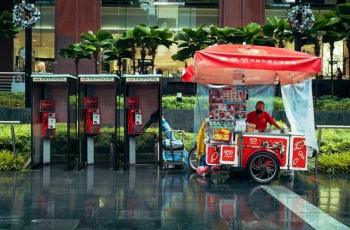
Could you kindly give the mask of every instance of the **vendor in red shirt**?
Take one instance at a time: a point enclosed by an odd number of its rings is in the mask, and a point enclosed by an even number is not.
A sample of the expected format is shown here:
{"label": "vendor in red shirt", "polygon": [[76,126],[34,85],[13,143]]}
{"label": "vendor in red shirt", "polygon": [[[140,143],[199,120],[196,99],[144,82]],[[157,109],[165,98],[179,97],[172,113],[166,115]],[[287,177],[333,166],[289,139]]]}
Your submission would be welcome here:
{"label": "vendor in red shirt", "polygon": [[267,123],[269,123],[277,128],[281,130],[281,128],[272,117],[270,114],[264,111],[265,107],[265,103],[262,101],[258,101],[256,104],[256,111],[253,111],[247,114],[247,117],[246,121],[248,122],[256,125],[256,131],[257,129],[260,133],[261,132],[265,131],[267,127]]}

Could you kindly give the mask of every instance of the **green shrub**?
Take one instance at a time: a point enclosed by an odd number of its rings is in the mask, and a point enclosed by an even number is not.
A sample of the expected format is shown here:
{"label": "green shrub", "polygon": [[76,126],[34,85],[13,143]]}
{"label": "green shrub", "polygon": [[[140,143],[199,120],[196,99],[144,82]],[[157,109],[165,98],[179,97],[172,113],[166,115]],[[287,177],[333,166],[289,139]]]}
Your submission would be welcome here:
{"label": "green shrub", "polygon": [[319,168],[320,171],[328,174],[345,173],[350,173],[350,133],[348,130],[336,129],[326,129],[322,131],[322,136],[320,149]]}
{"label": "green shrub", "polygon": [[[31,149],[30,151],[31,134],[30,125],[28,124],[24,124],[20,125],[16,125],[14,126],[15,132],[15,144],[17,152],[21,154],[30,154]],[[0,150],[7,150],[12,151],[11,132],[11,126],[9,125],[0,125]]]}
{"label": "green shrub", "polygon": [[342,153],[350,150],[350,133],[348,130],[334,129],[324,129],[326,130],[322,130],[322,136],[320,149],[320,153],[323,154],[329,154]]}
{"label": "green shrub", "polygon": [[[349,111],[350,109],[350,98],[338,99],[340,98],[328,96],[323,96],[318,99],[315,107],[315,111]],[[196,97],[197,96],[188,96],[182,97],[183,102],[177,102],[176,100],[176,96],[164,96],[162,101],[163,103],[163,108],[166,109],[193,109],[195,105]],[[280,97],[275,97],[274,100],[274,110],[277,111],[284,111],[284,107],[282,98]]]}
{"label": "green shrub", "polygon": [[194,96],[190,96],[182,97],[182,101],[180,102],[179,103],[176,99],[176,96],[164,96],[162,99],[163,108],[166,109],[182,109],[189,110],[193,109],[195,105],[196,97]]}
{"label": "green shrub", "polygon": [[[326,96],[321,96],[317,101],[315,108],[316,111],[340,111],[344,110],[349,111],[350,109],[350,98],[340,99],[336,97]],[[195,96],[186,96],[182,97],[181,103],[176,100],[176,96],[172,95],[167,96],[163,96],[162,101],[164,109],[181,109],[190,110],[194,108],[197,97]],[[24,93],[0,92],[0,107],[17,107],[24,108]],[[284,107],[283,102],[281,97],[274,97],[274,110],[279,111],[284,111]],[[124,99],[121,95],[121,98],[119,108],[124,108]],[[70,101],[73,105],[76,99],[74,95],[70,97]]]}
{"label": "green shrub", "polygon": [[275,97],[274,100],[274,110],[277,111],[284,111],[284,106],[283,101],[281,97]]}
{"label": "green shrub", "polygon": [[20,170],[22,170],[28,158],[27,155],[17,155],[16,159],[15,157],[14,159],[12,152],[5,150],[0,150],[0,171]]}
{"label": "green shrub", "polygon": [[335,98],[323,98],[325,99],[318,100],[316,105],[316,109],[314,110],[323,111],[337,111],[350,110],[350,98],[339,99]]}
{"label": "green shrub", "polygon": [[189,151],[194,147],[194,140],[195,142],[194,138],[194,136],[195,138],[194,133],[184,132],[180,132],[182,133],[175,133],[175,138],[181,140],[183,143],[186,150]]}
{"label": "green shrub", "polygon": [[20,93],[4,92],[0,92],[0,106],[3,107],[24,107],[24,93]]}
{"label": "green shrub", "polygon": [[319,160],[319,166],[318,166],[320,171],[329,174],[349,174],[350,172],[350,152],[341,152],[343,153],[328,154],[324,154],[320,155]]}

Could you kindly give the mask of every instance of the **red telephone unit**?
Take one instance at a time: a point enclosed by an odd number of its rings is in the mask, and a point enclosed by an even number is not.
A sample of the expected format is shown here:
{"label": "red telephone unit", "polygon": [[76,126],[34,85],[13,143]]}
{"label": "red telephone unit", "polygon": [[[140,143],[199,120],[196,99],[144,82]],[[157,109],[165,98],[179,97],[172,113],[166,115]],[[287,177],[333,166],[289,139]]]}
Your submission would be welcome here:
{"label": "red telephone unit", "polygon": [[98,98],[96,97],[84,97],[84,101],[85,119],[85,130],[86,134],[93,135],[101,134],[100,133],[100,126],[101,122],[100,117],[100,112],[98,106]]}
{"label": "red telephone unit", "polygon": [[55,104],[53,100],[40,100],[40,112],[41,130],[41,134],[42,138],[51,138],[55,136],[56,128],[56,121],[55,108]]}
{"label": "red telephone unit", "polygon": [[133,96],[128,96],[126,102],[126,106],[128,114],[128,134],[131,135],[138,135],[142,134],[142,111],[140,108],[139,97]]}

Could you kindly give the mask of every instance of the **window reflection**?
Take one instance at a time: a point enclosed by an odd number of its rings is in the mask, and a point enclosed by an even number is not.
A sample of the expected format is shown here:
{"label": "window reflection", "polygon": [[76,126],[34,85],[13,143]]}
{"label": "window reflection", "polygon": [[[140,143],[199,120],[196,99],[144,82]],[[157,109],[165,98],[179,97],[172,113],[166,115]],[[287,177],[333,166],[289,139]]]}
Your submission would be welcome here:
{"label": "window reflection", "polygon": [[[203,24],[211,25],[209,24],[218,25],[218,7],[210,5],[193,6],[179,5],[169,5],[139,4],[141,5],[117,6],[110,6],[106,5],[102,7],[102,29],[110,31],[115,34],[120,35],[125,31],[131,29],[139,24],[154,25],[160,26],[165,24],[175,33],[183,28],[191,28],[198,27]],[[176,62],[171,59],[171,56],[177,52],[177,48],[174,44],[169,50],[164,47],[159,47],[155,63],[157,68],[162,70],[165,76],[180,76],[181,72],[184,67],[184,63],[180,62]],[[194,3],[199,1],[192,0],[194,1],[186,1]],[[217,1],[203,1],[206,2],[217,2]],[[112,70],[114,69],[114,65],[112,65]]]}
{"label": "window reflection", "polygon": [[125,7],[121,6],[113,7],[102,7],[102,29],[110,30],[110,31],[118,33],[128,30],[139,24],[154,25],[158,25],[160,26],[165,23],[171,30],[176,31],[186,27],[196,27],[203,24],[210,24],[217,25],[218,21],[218,8],[200,7],[194,7],[172,6],[174,5],[166,6],[167,5],[155,6],[146,5],[144,6],[131,6]]}
{"label": "window reflection", "polygon": [[[103,0],[101,11],[101,29],[108,30],[115,34],[119,34],[134,27],[139,24],[154,25],[161,25],[165,24],[175,33],[183,28],[192,28],[197,27],[203,24],[208,24],[218,25],[218,0],[147,0],[141,1],[135,0],[131,1],[127,0]],[[55,33],[54,0],[42,0],[36,1],[36,5],[41,10],[42,17],[39,23],[33,30],[33,71],[38,70],[45,72],[53,72],[52,68],[55,56]],[[172,46],[169,50],[163,47],[159,48],[156,65],[164,70],[166,76],[170,73],[180,75],[185,63],[175,62],[170,57],[177,52],[177,46]],[[14,57],[15,69],[18,71],[24,71],[24,30],[22,30],[14,40]]]}

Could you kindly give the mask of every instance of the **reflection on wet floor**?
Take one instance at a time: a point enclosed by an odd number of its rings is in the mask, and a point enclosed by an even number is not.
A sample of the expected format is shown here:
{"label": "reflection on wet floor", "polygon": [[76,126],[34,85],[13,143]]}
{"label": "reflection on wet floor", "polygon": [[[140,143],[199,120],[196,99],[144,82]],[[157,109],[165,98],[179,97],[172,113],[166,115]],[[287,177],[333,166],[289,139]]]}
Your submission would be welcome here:
{"label": "reflection on wet floor", "polygon": [[[18,173],[11,172],[5,173],[0,173],[0,229],[221,229],[312,229],[311,226],[263,189],[263,187],[252,183],[238,175],[231,176],[227,173],[217,173],[205,178],[199,177],[186,171],[178,170],[159,171],[155,166],[136,166],[125,172],[121,171],[116,172],[102,167],[90,166],[86,171],[65,171],[61,166],[51,166],[37,171]],[[282,186],[291,190],[346,225],[350,226],[350,186],[345,179],[333,179],[322,177],[319,184],[304,175],[297,175],[294,181],[280,179],[270,186]]]}

